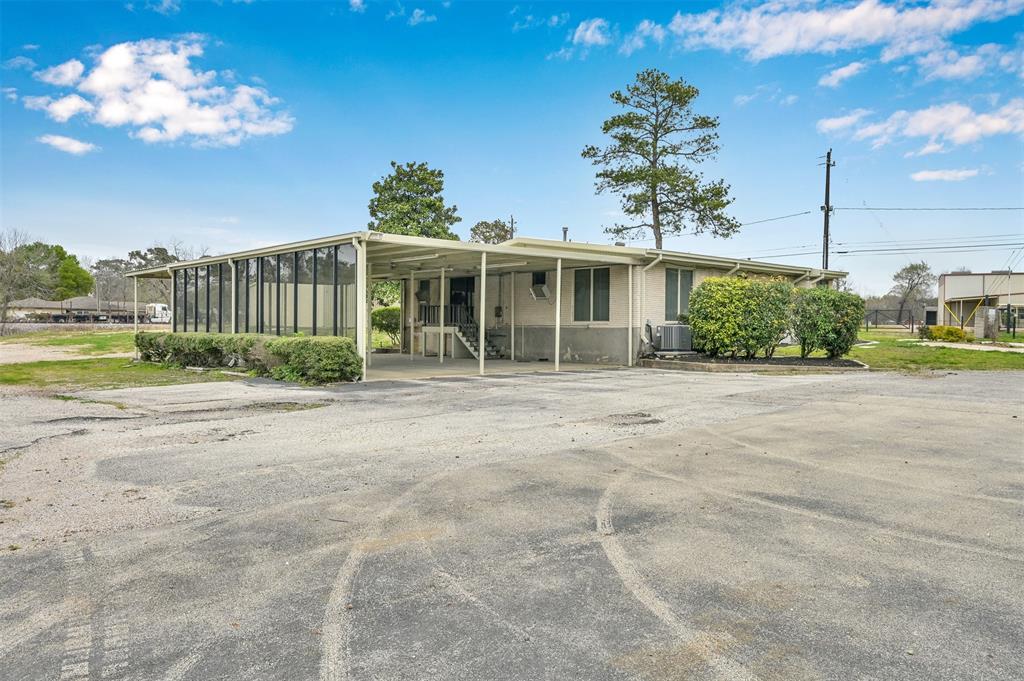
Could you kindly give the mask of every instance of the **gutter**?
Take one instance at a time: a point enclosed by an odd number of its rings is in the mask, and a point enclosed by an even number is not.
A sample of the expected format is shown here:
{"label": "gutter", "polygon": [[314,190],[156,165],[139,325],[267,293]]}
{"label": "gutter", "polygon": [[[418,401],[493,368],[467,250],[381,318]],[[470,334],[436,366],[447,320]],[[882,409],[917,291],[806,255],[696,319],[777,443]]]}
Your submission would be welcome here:
{"label": "gutter", "polygon": [[659,253],[655,260],[654,260],[642,269],[642,272],[645,273],[653,267],[661,262],[664,258],[664,254]]}

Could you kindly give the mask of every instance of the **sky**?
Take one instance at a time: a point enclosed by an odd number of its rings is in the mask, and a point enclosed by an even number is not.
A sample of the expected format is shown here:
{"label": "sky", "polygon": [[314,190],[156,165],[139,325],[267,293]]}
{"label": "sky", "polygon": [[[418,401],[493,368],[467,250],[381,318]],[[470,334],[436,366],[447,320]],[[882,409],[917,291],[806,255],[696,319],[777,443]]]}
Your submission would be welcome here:
{"label": "sky", "polygon": [[0,2],[0,229],[18,229],[92,260],[175,240],[216,253],[366,229],[371,186],[395,162],[422,161],[445,172],[445,196],[463,219],[454,230],[466,239],[474,222],[513,215],[520,235],[560,239],[563,225],[575,241],[612,242],[603,229],[624,219],[616,196],[594,194],[594,167],[579,154],[586,144],[602,144],[601,122],[618,111],[608,96],[629,84],[641,69],[658,68],[699,88],[695,111],[720,117],[720,154],[702,172],[731,184],[731,215],[746,225],[731,239],[686,235],[668,239],[665,248],[820,267],[825,151],[832,148],[832,268],[848,270],[853,287],[865,295],[885,293],[895,269],[923,259],[937,271],[1002,269],[1022,259],[1024,211],[877,211],[851,208],[1021,208],[1024,202],[1024,0],[943,0],[935,2],[620,2],[302,2],[135,0],[128,2]]}

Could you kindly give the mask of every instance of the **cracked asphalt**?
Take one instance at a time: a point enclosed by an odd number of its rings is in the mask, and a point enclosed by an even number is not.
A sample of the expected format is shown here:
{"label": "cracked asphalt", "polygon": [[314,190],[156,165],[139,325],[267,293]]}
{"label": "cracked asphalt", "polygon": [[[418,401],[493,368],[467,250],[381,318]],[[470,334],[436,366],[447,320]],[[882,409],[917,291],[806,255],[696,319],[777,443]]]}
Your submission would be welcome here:
{"label": "cracked asphalt", "polygon": [[608,370],[374,383],[319,390],[253,381],[81,393],[73,400],[0,393],[0,677],[8,681],[46,679],[1022,679],[1024,646],[1024,372],[767,376]]}

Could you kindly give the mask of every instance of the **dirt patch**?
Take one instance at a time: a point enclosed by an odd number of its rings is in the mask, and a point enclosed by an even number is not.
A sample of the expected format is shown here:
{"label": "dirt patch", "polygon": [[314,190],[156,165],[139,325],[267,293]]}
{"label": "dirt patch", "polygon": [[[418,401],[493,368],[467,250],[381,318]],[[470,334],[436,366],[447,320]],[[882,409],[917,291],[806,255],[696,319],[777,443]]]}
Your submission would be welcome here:
{"label": "dirt patch", "polygon": [[619,426],[651,425],[662,423],[663,420],[652,416],[651,413],[639,411],[635,412],[610,415],[608,418],[614,426]]}
{"label": "dirt patch", "polygon": [[133,353],[84,354],[74,346],[57,347],[23,343],[5,343],[0,346],[0,364],[17,364],[34,362],[106,358],[133,358]]}

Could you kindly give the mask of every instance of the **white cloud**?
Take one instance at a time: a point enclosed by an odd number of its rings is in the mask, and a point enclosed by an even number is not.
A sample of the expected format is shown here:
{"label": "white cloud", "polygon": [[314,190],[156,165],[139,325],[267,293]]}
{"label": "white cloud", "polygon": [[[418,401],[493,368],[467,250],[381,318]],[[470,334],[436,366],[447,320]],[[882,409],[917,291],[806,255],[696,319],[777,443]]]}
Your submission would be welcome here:
{"label": "white cloud", "polygon": [[164,15],[176,14],[180,11],[181,0],[149,0],[147,3],[147,8]]}
{"label": "white cloud", "polygon": [[573,49],[569,47],[563,47],[557,51],[549,54],[546,57],[547,60],[568,60],[572,59],[575,53]]}
{"label": "white cloud", "polygon": [[709,48],[741,51],[754,61],[786,54],[827,53],[876,45],[885,47],[883,58],[891,59],[932,49],[943,38],[982,22],[995,21],[1024,12],[1024,0],[942,0],[927,4],[866,0],[823,6],[805,2],[781,0],[754,6],[739,4],[725,10],[711,10],[697,14],[677,13],[668,27],[687,49]]}
{"label": "white cloud", "polygon": [[235,146],[249,138],[288,133],[294,125],[293,117],[277,108],[279,101],[262,88],[243,84],[226,85],[216,71],[200,71],[193,68],[192,59],[203,54],[202,37],[190,36],[176,41],[154,40],[120,43],[99,52],[92,67],[77,84],[78,93],[57,99],[36,96],[23,98],[26,108],[45,110],[53,120],[66,121],[77,114],[88,114],[91,121],[107,127],[128,127],[131,135],[150,143],[186,140],[197,146]]}
{"label": "white cloud", "polygon": [[569,13],[564,12],[560,14],[554,14],[549,17],[547,21],[548,27],[555,28],[567,23],[569,19]]}
{"label": "white cloud", "polygon": [[6,69],[13,69],[11,70],[22,69],[29,70],[34,69],[36,65],[35,61],[27,57],[19,55],[3,62],[3,67]]}
{"label": "white cloud", "polygon": [[415,8],[409,18],[408,23],[410,26],[414,26],[424,23],[436,22],[437,18],[435,15],[430,15],[422,9]]}
{"label": "white cloud", "polygon": [[17,101],[18,97],[17,93],[17,89],[13,87],[3,87],[2,90],[5,99],[9,101]]}
{"label": "white cloud", "polygon": [[733,99],[734,104],[741,107],[744,106],[757,98],[758,94],[757,92],[750,94],[744,94],[736,95]]}
{"label": "white cloud", "polygon": [[[569,13],[561,13],[548,16],[541,16],[530,14],[525,15],[513,23],[512,30],[514,32],[540,27],[555,28],[564,25],[569,20]],[[517,12],[510,12],[514,16]]]}
{"label": "white cloud", "polygon": [[90,143],[81,141],[70,137],[48,134],[37,138],[37,141],[48,145],[61,151],[74,155],[82,155],[100,149],[97,145]]}
{"label": "white cloud", "polygon": [[27,109],[44,110],[50,118],[59,122],[65,122],[79,113],[85,113],[94,111],[94,106],[88,101],[75,93],[55,100],[45,96],[28,96],[23,98],[23,103]]}
{"label": "white cloud", "polygon": [[72,59],[63,63],[35,73],[34,77],[39,80],[46,83],[59,86],[69,86],[73,85],[79,81],[83,73],[85,68],[83,63],[76,59]]}
{"label": "white cloud", "polygon": [[663,26],[645,18],[637,26],[624,40],[620,48],[620,53],[629,56],[634,52],[645,47],[648,40],[651,40],[659,45],[663,43],[667,34],[666,30]]}
{"label": "white cloud", "polygon": [[971,54],[962,54],[953,48],[933,50],[917,58],[916,62],[927,80],[942,79],[967,79],[976,77],[983,73],[990,65],[999,63],[1002,55],[1002,49],[997,44],[987,44],[981,46]]}
{"label": "white cloud", "polygon": [[604,18],[593,18],[581,22],[576,28],[573,33],[571,41],[573,45],[587,47],[608,45],[611,41],[611,36],[609,30],[609,23]]}
{"label": "white cloud", "polygon": [[836,117],[822,119],[817,122],[816,127],[819,133],[831,133],[847,129],[855,125],[866,116],[872,113],[869,109],[858,108],[844,115]]}
{"label": "white cloud", "polygon": [[946,151],[945,147],[940,143],[933,141],[929,141],[919,150],[908,152],[903,156],[906,158],[917,157],[939,153]]}
{"label": "white cloud", "polygon": [[21,49],[27,51],[34,51],[39,49],[41,45],[35,44],[30,44],[32,43],[28,44],[24,44]]}
{"label": "white cloud", "polygon": [[820,86],[835,88],[839,86],[843,81],[855,76],[863,71],[866,67],[865,62],[856,61],[844,66],[834,69],[824,76],[819,79],[818,84]]}
{"label": "white cloud", "polygon": [[349,10],[355,12],[360,13],[365,12],[366,8],[365,0],[349,0]]}
{"label": "white cloud", "polygon": [[775,85],[768,84],[764,84],[757,87],[754,92],[747,94],[741,94],[734,96],[733,101],[736,106],[742,107],[755,100],[762,99],[769,102],[776,103],[781,106],[790,106],[800,99],[795,94],[783,95],[782,89]]}
{"label": "white cloud", "polygon": [[957,182],[977,176],[979,173],[979,169],[949,169],[947,170],[931,170],[919,171],[911,174],[910,177],[914,182],[938,181]]}
{"label": "white cloud", "polygon": [[1003,134],[1024,135],[1024,98],[1015,98],[999,108],[987,113],[978,113],[967,105],[956,103],[937,105],[916,111],[901,110],[892,114],[885,120],[859,128],[854,135],[855,139],[871,141],[873,148],[879,148],[899,137],[912,138],[927,138],[930,144],[920,151],[930,153],[938,149],[935,145],[946,143],[957,145],[973,143],[987,137]]}

